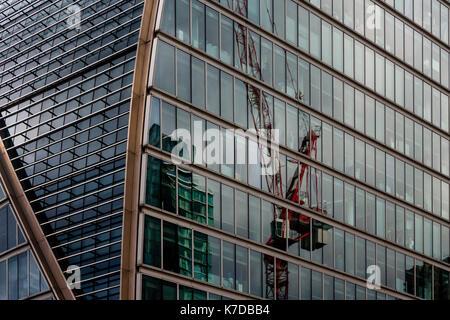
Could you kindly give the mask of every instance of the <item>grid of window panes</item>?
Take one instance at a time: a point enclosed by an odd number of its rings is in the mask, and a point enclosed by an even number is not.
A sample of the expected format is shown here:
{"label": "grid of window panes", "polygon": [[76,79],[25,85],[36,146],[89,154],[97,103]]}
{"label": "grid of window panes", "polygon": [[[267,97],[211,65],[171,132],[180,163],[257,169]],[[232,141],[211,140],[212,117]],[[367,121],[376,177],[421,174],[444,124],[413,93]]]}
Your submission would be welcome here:
{"label": "grid of window panes", "polygon": [[[333,53],[351,60],[349,71],[353,74],[355,69],[364,74],[364,69],[355,67],[376,59],[367,72],[373,78],[376,69],[376,84],[383,92],[393,89],[391,101],[401,100],[401,108],[387,105],[380,99],[354,83],[333,75],[322,65],[311,63],[296,54],[278,46],[249,28],[245,27],[248,39],[248,51],[255,47],[261,68],[261,79],[276,90],[295,98],[299,92],[303,95],[301,102],[320,112],[401,154],[449,177],[449,149],[449,101],[447,92],[436,89],[420,78],[404,70],[377,53],[370,52],[371,60],[366,60],[363,47],[359,58],[353,59],[354,41],[349,42],[349,54],[342,51],[343,46],[334,45]],[[182,53],[176,57],[173,49],[164,48],[159,65],[171,65],[170,69],[163,68],[156,70],[155,85],[195,105],[219,115],[219,99],[212,95],[206,96],[204,82],[218,84],[218,69],[209,65],[206,71],[203,62]],[[206,52],[215,58],[220,51],[220,59],[227,64],[239,67],[241,61],[232,53],[237,51],[232,32],[241,26],[224,15],[219,15],[206,26],[201,14],[196,20],[193,0],[192,23],[197,31],[206,36],[205,29],[214,34],[209,36],[211,43],[207,48],[217,48]],[[175,25],[169,18],[163,18],[162,30],[170,34]],[[247,118],[235,112],[235,116],[239,125],[247,128]],[[220,115],[229,121],[233,116],[229,108],[222,108]],[[196,40],[192,38],[192,45],[205,52],[205,45],[198,45]],[[320,39],[320,21],[317,30],[312,28]],[[433,124],[445,132],[433,131]],[[219,45],[219,16],[220,18],[221,40]],[[158,72],[163,73],[166,77],[158,77]],[[333,72],[340,69],[333,65]],[[204,79],[205,72],[210,76]],[[175,58],[178,63],[175,70]],[[341,44],[343,37],[338,37]],[[426,120],[420,122],[418,117]],[[232,100],[227,103],[232,106]],[[330,44],[327,40],[322,43]],[[317,40],[319,48],[321,42]]]}
{"label": "grid of window panes", "polygon": [[446,44],[449,44],[449,6],[450,2],[448,0],[444,0],[447,4],[442,3],[438,0],[425,1],[423,0],[384,0],[387,4],[393,8],[398,12],[402,14],[428,32],[442,41]]}
{"label": "grid of window panes", "polygon": [[[195,231],[146,215],[144,225],[144,263],[155,268],[177,273],[188,279],[194,279],[206,282],[215,287],[246,294],[250,297],[269,299],[280,299],[281,292],[273,287],[268,290],[267,286],[277,284],[271,277],[284,275],[281,271],[274,274],[265,271],[275,266],[287,265],[289,283],[286,300],[356,300],[395,299],[390,295],[368,290],[363,286],[349,281],[345,281],[335,276],[275,257],[199,232]],[[448,291],[439,284],[448,282],[448,273],[427,263],[393,251],[369,241],[356,237],[358,268],[364,272],[365,265],[377,262],[382,268],[382,285],[397,286],[400,291],[411,293],[417,292],[417,296],[430,299],[434,291],[434,299],[449,299],[444,294]],[[142,298],[153,300],[177,300],[177,284],[150,277],[144,276],[142,280]],[[351,248],[351,236],[336,228],[336,246],[342,246],[342,250]],[[190,289],[186,298],[180,289],[179,299],[189,299],[206,300],[206,291]],[[327,259],[332,242],[315,252],[314,256]],[[180,268],[187,256],[193,261],[193,271],[183,272]],[[179,237],[186,240],[186,234],[190,234],[188,240],[194,244],[187,253],[186,247],[180,244]],[[431,286],[431,272],[440,280],[435,282],[435,287]],[[313,221],[313,231],[321,228],[319,221]],[[347,257],[339,263],[348,266],[351,259]],[[278,291],[278,296],[274,298],[273,293]],[[333,227],[326,231],[333,233]],[[336,252],[338,261],[341,256]],[[313,246],[318,244],[313,242]]]}
{"label": "grid of window panes", "polygon": [[40,270],[17,221],[13,210],[8,200],[1,184],[0,185],[0,300],[13,300],[24,299],[32,297],[35,298],[45,294],[51,294],[46,281]]}
{"label": "grid of window panes", "polygon": [[[434,36],[441,39],[446,45],[438,43],[429,36],[424,35],[426,32],[401,18],[392,14],[374,1],[366,0],[345,1],[319,0],[310,0],[312,4],[341,23],[352,29],[373,43],[384,49],[393,56],[403,61],[418,72],[448,88],[449,84],[448,79],[448,59],[449,55],[448,40],[449,25],[448,20],[448,7],[436,0],[425,1],[419,0],[413,6],[413,0],[406,1],[405,12],[400,4],[403,0],[396,1],[396,10],[408,16],[412,21],[413,11],[416,10],[415,18],[419,19],[422,13],[425,20],[424,29],[430,32],[432,26]],[[442,71],[443,78],[439,77]]]}
{"label": "grid of window panes", "polygon": [[[311,199],[299,198],[295,204],[305,207],[318,207],[323,209],[328,216],[364,231],[430,257],[449,263],[449,237],[449,229],[447,225],[424,214],[419,210],[414,211],[370,192],[365,191],[363,186],[357,183],[344,182],[341,178],[325,173],[319,168],[308,166],[281,152],[280,159],[283,164],[282,173],[284,181],[291,181],[299,171],[306,167],[306,182],[300,184],[300,189],[313,195]],[[150,159],[147,164],[147,188],[145,200],[148,204],[196,221],[223,229],[235,233],[233,212],[235,207],[221,209],[230,212],[229,223],[220,222],[220,214],[213,215],[214,210],[220,212],[220,203],[211,206],[211,199],[220,187],[205,187],[215,184],[206,182],[206,178],[181,168],[177,169],[172,164]],[[215,128],[222,132],[226,129],[210,121],[207,121],[165,101],[152,96],[149,137],[149,144],[170,152],[177,141],[171,141],[171,131],[185,129],[194,137],[193,129],[196,121],[202,129]],[[250,164],[224,164],[207,166],[213,171],[252,187],[267,191],[257,166]],[[223,145],[228,145],[227,154],[236,154],[245,159],[258,152],[254,141],[236,133],[234,140],[223,134],[221,140]],[[248,237],[247,230],[249,224],[253,226],[260,225],[255,221],[248,223],[248,213],[245,211],[240,219],[236,218],[236,234]],[[393,188],[403,186],[404,179],[397,179],[388,171],[387,176],[377,174],[377,179],[385,181]],[[310,126],[327,126],[318,120],[306,114],[299,117],[299,128],[306,124]],[[180,158],[190,159],[195,152],[194,145],[186,147],[187,154],[179,154]],[[247,207],[248,200],[238,201],[239,196],[236,200],[236,210]],[[433,203],[442,210],[448,212],[448,201]],[[349,140],[353,141],[351,136],[346,134],[344,144],[349,154]],[[407,188],[414,194],[423,196],[423,191],[416,191],[412,186]],[[284,195],[284,199],[294,201],[288,195]],[[361,172],[365,172],[363,160]],[[159,122],[162,113],[162,126]]]}
{"label": "grid of window panes", "polygon": [[[155,54],[152,95],[147,109],[149,121],[144,140],[145,150],[153,155],[144,156],[147,214],[156,209],[214,229],[216,242],[222,243],[222,253],[230,249],[220,233],[263,246],[273,245],[267,240],[278,231],[272,213],[289,209],[276,204],[281,200],[299,207],[298,212],[291,212],[301,221],[312,219],[302,208],[324,214],[327,220],[315,219],[301,228],[287,230],[297,234],[285,239],[285,244],[274,246],[289,255],[327,266],[361,280],[366,279],[366,267],[376,263],[382,269],[382,284],[388,289],[426,299],[449,299],[449,184],[448,46],[430,41],[430,56],[414,56],[414,40],[395,41],[404,33],[418,33],[423,43],[429,40],[418,31],[396,16],[391,18],[400,31],[391,41],[368,31],[353,33],[338,23],[334,24],[307,4],[293,1],[228,1],[166,0],[164,5],[160,32]],[[259,153],[254,137],[238,134],[230,139],[225,130],[260,128],[252,109],[256,95],[260,108],[267,107],[272,126],[280,132],[280,160],[283,191],[292,183],[299,185],[300,195],[297,199],[287,192],[277,197],[269,193],[259,163],[244,165]],[[145,263],[165,271],[174,272],[227,289],[253,294],[245,277],[212,268],[211,273],[205,271],[205,267],[186,259],[184,247],[183,259],[164,256],[164,221],[154,237],[156,252],[146,239]],[[201,129],[200,136],[208,129],[216,129],[224,149],[219,156],[225,163],[204,165],[209,174],[218,178],[205,177],[189,166],[179,166],[152,156],[161,153],[167,158],[177,144],[185,145],[177,157],[191,162],[201,150],[195,142],[194,126]],[[323,275],[316,275],[318,288],[333,283],[334,288],[346,287],[338,278],[338,284]],[[182,128],[191,134],[191,141],[174,138],[172,131]],[[238,270],[237,250],[246,246],[238,240],[233,246],[235,261],[229,269]],[[313,131],[316,135],[317,150],[309,155],[303,146],[314,142],[310,136]],[[195,250],[196,231],[184,228],[191,233],[193,257],[201,257]],[[363,237],[348,230],[348,225],[366,233]],[[255,296],[272,298],[265,288]],[[335,7],[345,11],[341,1],[332,2]],[[357,18],[346,14],[344,25]],[[376,298],[379,293],[367,292],[367,299]],[[297,242],[291,241],[304,234],[309,236]],[[273,202],[266,200],[268,195],[277,198]],[[414,60],[425,63],[416,68]],[[346,6],[362,1],[347,1]],[[303,183],[298,180],[299,174],[304,175]],[[234,157],[236,164],[225,162]],[[226,258],[211,254],[219,261]],[[363,8],[373,2],[363,1]],[[261,284],[273,282],[262,279]],[[186,262],[192,270],[185,269]],[[263,192],[265,199],[258,197]]]}
{"label": "grid of window panes", "polygon": [[[148,205],[192,220],[243,239],[249,240],[264,246],[271,236],[274,221],[273,212],[277,205],[234,187],[203,176],[148,155],[146,181],[146,201]],[[300,242],[283,246],[287,253],[349,274],[364,281],[367,267],[376,263],[381,268],[381,283],[386,287],[427,299],[432,299],[432,277],[428,278],[424,286],[430,286],[426,295],[421,288],[414,289],[414,277],[419,277],[420,273],[415,274],[409,262],[425,263],[416,254],[406,255],[369,238],[364,238],[341,229],[337,223],[329,224],[312,219],[307,215],[292,211],[292,215],[304,222],[299,234],[307,234]],[[220,253],[225,254],[227,248],[221,249],[220,238],[210,236],[166,222],[147,216],[144,225],[144,237],[143,260],[145,264],[214,284],[223,288],[249,293],[246,248],[237,244],[231,248],[229,255],[243,258],[231,270],[241,270],[236,275],[228,276],[229,270],[220,270],[226,263],[221,263]],[[326,198],[330,195],[326,190],[322,195],[324,204],[310,204],[316,206],[326,206],[326,211],[337,219],[338,213],[348,223],[352,223],[363,230],[366,224],[368,234],[375,234],[391,242],[419,252],[428,254],[441,252],[440,226],[420,216],[355,187],[335,180],[330,176],[323,174],[324,180],[317,185],[331,186],[331,199]],[[447,279],[449,272],[431,264],[424,263],[439,273],[442,283],[436,283],[435,299],[442,299],[441,286],[449,287]],[[193,200],[186,202],[186,195],[194,194],[200,190],[209,200],[200,206]],[[442,243],[448,242],[448,227],[442,227]],[[312,175],[307,177],[311,180],[310,188],[311,194],[317,186]],[[449,262],[448,247],[443,246],[445,253],[444,261]],[[262,298],[274,298],[260,293],[251,293]],[[187,189],[184,180],[192,181]],[[346,205],[344,211],[344,203],[354,203],[350,207]],[[186,206],[190,208],[188,216],[185,210]],[[405,273],[410,277],[405,280]],[[335,191],[333,200],[333,185]]]}
{"label": "grid of window panes", "polygon": [[123,199],[123,187],[128,118],[137,42],[143,6],[143,0],[124,1],[120,0],[83,0],[75,1],[62,0],[58,1],[37,1],[4,2],[0,9],[0,20],[2,25],[0,51],[0,103],[2,107],[0,119],[0,131],[8,153],[32,207],[64,272],[70,264],[81,267],[81,289],[74,292],[79,299],[114,299],[119,297],[121,234]]}
{"label": "grid of window panes", "polygon": [[[274,128],[280,130],[280,144],[299,153],[303,141],[308,138],[309,131],[317,126],[320,130],[316,160],[344,174],[390,195],[414,205],[449,221],[449,186],[447,180],[436,173],[432,174],[413,163],[411,157],[424,159],[425,163],[439,167],[448,175],[449,169],[449,140],[439,135],[398,112],[368,96],[300,59],[299,64],[300,72],[307,72],[308,79],[319,78],[304,86],[312,100],[322,101],[322,113],[329,116],[333,114],[344,119],[344,123],[352,123],[351,127],[357,127],[359,135],[348,133],[335,126],[327,119],[322,121],[314,116],[315,112],[298,110],[289,99],[280,99],[260,89],[260,85],[240,80],[221,70],[160,40],[156,62],[155,86],[212,113],[246,129],[254,127],[248,101],[250,89],[256,88],[268,104],[274,124]],[[180,110],[179,123],[175,124],[175,109],[164,105],[162,117],[168,125],[164,125],[162,149],[170,152],[174,145],[164,136],[169,136],[174,129],[191,129],[187,115]],[[387,153],[376,141],[385,141],[393,149],[400,148],[411,156],[406,158],[390,149]],[[160,111],[154,110],[150,120],[152,126],[159,123]],[[195,92],[195,99],[185,98],[183,92]],[[149,143],[159,146],[161,142],[157,139]],[[367,142],[366,136],[375,138],[372,143]],[[169,83],[174,85],[173,90],[166,87]],[[239,143],[241,148],[246,146]]]}
{"label": "grid of window panes", "polygon": [[[417,116],[448,132],[448,106],[444,125],[440,123],[442,118],[436,113],[432,118],[431,105],[430,101],[430,113],[414,109],[412,104],[405,103],[404,78],[410,76],[426,77],[430,79],[422,82],[424,86],[447,93],[445,90],[449,88],[449,50],[448,45],[444,49],[421,35],[420,30],[413,32],[407,28],[404,37],[403,24],[399,19],[394,22],[389,19],[380,25],[389,30],[397,30],[381,37],[379,46],[386,50],[374,50],[370,43],[366,44],[357,36],[346,32],[344,28],[338,24],[332,25],[303,5],[298,5],[291,0],[286,0],[290,7],[284,20],[284,11],[284,5],[276,5],[270,0],[258,7],[258,2],[249,2],[246,10],[235,10],[248,17],[250,22],[257,24],[277,37],[285,40],[287,46],[295,46],[341,73],[403,108],[411,112],[415,112]],[[406,68],[394,61],[394,57],[406,62],[416,70]],[[345,1],[351,8],[353,4],[363,3],[364,0],[357,1]],[[371,42],[375,42],[375,28],[365,35],[372,34]],[[353,24],[352,9],[348,18]],[[423,98],[424,109],[429,99]],[[224,6],[228,7],[227,1],[220,1]],[[261,14],[252,16],[250,13],[255,11]],[[363,17],[359,25],[364,28]],[[436,86],[431,79],[443,87]],[[192,16],[192,24],[197,23]],[[273,20],[276,27],[271,26]],[[320,6],[320,0],[316,1]],[[279,1],[283,4],[285,0]],[[386,70],[381,73],[382,68]],[[380,35],[385,33],[380,31]]]}

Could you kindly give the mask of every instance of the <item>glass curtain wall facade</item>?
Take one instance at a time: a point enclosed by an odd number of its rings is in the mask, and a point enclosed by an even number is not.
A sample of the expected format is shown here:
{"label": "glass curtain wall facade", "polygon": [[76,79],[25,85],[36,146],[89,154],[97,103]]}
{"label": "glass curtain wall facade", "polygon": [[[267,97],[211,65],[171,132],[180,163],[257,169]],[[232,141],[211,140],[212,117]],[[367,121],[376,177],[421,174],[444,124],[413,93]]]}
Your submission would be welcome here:
{"label": "glass curtain wall facade", "polygon": [[[69,266],[78,266],[81,271],[81,288],[73,291],[78,299],[115,299],[119,297],[124,178],[128,120],[136,51],[144,0],[125,1],[117,0],[37,1],[25,0],[21,1],[3,1],[0,5],[0,127],[0,134],[21,184],[65,276],[71,276],[66,271]],[[19,269],[23,266],[19,257]]]}
{"label": "glass curtain wall facade", "polygon": [[[448,3],[436,0],[431,3],[431,27],[414,23],[418,12],[428,19],[425,0],[422,9],[409,1],[378,1],[210,0],[166,0],[159,3],[160,23],[156,27],[151,64],[143,144],[141,208],[136,297],[144,299],[211,299],[211,295],[235,299],[320,300],[450,299],[449,228],[449,86]],[[257,138],[268,128],[278,130],[280,147],[274,162],[279,169],[274,175],[264,175],[261,169],[267,149]],[[381,290],[366,289],[367,267],[377,265],[381,273]],[[208,152],[215,139],[219,139],[220,151]],[[197,159],[214,160],[198,164]]]}
{"label": "glass curtain wall facade", "polygon": [[17,215],[0,181],[0,300],[21,300],[25,299],[48,300],[53,300],[53,294],[48,284],[37,263],[27,239],[17,221]]}

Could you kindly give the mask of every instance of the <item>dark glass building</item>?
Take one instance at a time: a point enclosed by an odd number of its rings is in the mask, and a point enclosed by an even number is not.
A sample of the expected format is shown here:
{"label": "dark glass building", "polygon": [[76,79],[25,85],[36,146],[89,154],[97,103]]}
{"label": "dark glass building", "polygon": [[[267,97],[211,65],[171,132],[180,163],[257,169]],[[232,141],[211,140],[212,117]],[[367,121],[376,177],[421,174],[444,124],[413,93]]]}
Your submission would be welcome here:
{"label": "dark glass building", "polygon": [[[6,1],[0,5],[0,136],[0,171],[9,199],[2,202],[15,217],[16,242],[9,246],[10,228],[2,232],[0,207],[0,298],[224,300],[229,299],[321,300],[382,300],[403,299],[450,300],[450,244],[449,18],[450,2],[441,0],[310,0],[209,0],[85,1]],[[9,287],[9,263],[16,251],[35,265],[42,284],[39,288],[20,272],[21,260],[12,267],[19,270]],[[81,276],[73,282],[74,266]],[[68,289],[66,280],[79,286]],[[376,287],[366,284],[375,278]]]}

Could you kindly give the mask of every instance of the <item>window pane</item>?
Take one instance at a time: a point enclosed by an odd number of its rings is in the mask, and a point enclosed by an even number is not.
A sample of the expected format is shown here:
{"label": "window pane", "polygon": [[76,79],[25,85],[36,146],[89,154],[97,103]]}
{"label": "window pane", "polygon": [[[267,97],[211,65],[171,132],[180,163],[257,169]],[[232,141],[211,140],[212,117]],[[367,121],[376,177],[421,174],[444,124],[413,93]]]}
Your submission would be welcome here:
{"label": "window pane", "polygon": [[159,41],[157,52],[157,57],[156,68],[155,72],[154,79],[155,86],[172,94],[175,94],[175,51],[173,47],[165,43],[166,42]]}

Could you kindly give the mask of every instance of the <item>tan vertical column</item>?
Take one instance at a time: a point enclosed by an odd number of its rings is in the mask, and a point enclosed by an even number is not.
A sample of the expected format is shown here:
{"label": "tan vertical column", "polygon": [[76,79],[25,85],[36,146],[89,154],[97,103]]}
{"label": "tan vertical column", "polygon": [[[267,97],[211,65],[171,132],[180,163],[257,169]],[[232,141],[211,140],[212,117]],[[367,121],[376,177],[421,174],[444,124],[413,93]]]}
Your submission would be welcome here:
{"label": "tan vertical column", "polygon": [[129,121],[126,163],[124,209],[122,239],[121,276],[121,283],[120,298],[123,300],[135,300],[136,264],[139,205],[140,179],[140,172],[142,153],[142,139],[144,120],[150,59],[159,1],[157,0],[146,0],[145,3],[138,43],[132,92]]}
{"label": "tan vertical column", "polygon": [[0,138],[0,173],[3,178],[8,193],[12,203],[17,213],[19,222],[22,227],[26,237],[31,245],[32,250],[41,269],[49,283],[49,285],[56,297],[55,298],[61,300],[75,300],[74,295],[68,286],[65,278],[46,238],[27,198],[13,167],[2,140]]}

